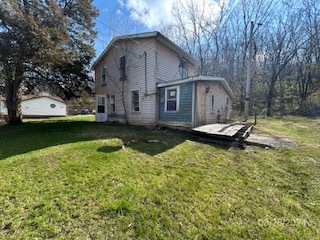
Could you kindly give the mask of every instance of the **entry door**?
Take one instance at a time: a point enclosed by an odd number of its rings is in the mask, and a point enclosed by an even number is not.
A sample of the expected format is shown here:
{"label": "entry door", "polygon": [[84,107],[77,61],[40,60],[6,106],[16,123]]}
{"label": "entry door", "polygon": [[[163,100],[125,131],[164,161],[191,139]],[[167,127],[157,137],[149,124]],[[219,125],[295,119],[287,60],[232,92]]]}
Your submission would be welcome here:
{"label": "entry door", "polygon": [[96,122],[106,122],[107,120],[107,100],[106,95],[96,95]]}

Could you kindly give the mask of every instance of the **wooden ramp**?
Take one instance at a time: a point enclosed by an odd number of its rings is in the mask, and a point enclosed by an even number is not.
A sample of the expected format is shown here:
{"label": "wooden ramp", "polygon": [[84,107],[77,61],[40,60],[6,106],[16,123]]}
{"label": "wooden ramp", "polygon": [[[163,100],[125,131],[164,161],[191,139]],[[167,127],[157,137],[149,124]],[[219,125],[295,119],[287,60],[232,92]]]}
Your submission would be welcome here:
{"label": "wooden ramp", "polygon": [[212,139],[212,138],[216,139],[220,139],[225,141],[229,141],[233,142],[237,141],[242,146],[245,140],[250,134],[253,129],[254,124],[252,123],[234,122],[236,123],[222,124],[211,124],[198,127],[192,129],[193,132],[204,137]]}

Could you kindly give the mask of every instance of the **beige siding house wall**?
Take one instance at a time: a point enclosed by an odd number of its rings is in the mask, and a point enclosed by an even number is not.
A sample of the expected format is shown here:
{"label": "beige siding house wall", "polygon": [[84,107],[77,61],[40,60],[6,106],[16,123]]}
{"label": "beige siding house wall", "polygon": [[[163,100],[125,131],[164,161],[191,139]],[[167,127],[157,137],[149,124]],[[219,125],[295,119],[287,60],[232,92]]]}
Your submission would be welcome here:
{"label": "beige siding house wall", "polygon": [[[156,46],[157,62],[157,70],[158,74],[156,75],[157,77],[158,82],[165,82],[170,81],[177,80],[182,78],[178,68],[179,64],[179,60],[177,56],[177,53],[171,50],[161,42],[158,42]],[[195,76],[197,73],[195,64],[191,62],[188,62],[188,77],[193,76]]]}
{"label": "beige siding house wall", "polygon": [[[123,41],[119,41],[111,48],[109,52],[95,67],[96,89],[96,94],[107,94],[107,111],[109,116],[109,120],[124,121],[126,111],[128,123],[139,124],[142,120],[147,125],[152,125],[155,121],[155,111],[156,92],[155,69],[156,56],[155,47],[155,39],[139,39],[139,42],[130,40]],[[126,56],[126,67],[125,69],[127,78],[124,80],[120,80],[120,69],[119,71],[120,59],[122,56]],[[132,98],[132,91],[139,91],[139,111],[133,111]],[[106,84],[102,84],[102,68],[105,66],[107,70],[106,80]],[[113,112],[112,104],[116,104]]]}
{"label": "beige siding house wall", "polygon": [[205,98],[204,103],[205,101],[205,106],[202,110],[205,116],[205,120],[203,124],[211,124],[217,122],[223,122],[230,119],[230,114],[232,110],[232,99],[223,86],[220,82],[215,81],[213,82],[202,82],[198,84],[206,91],[202,91],[201,95]]}

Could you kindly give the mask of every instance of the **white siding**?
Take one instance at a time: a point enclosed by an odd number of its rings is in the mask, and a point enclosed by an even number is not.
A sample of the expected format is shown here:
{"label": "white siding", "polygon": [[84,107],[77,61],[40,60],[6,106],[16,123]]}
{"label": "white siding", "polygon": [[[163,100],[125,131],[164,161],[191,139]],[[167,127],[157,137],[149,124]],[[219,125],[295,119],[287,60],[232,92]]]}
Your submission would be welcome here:
{"label": "white siding", "polygon": [[[64,103],[51,98],[45,97],[40,97],[31,99],[21,101],[21,107],[22,115],[27,116],[66,116],[66,104]],[[5,103],[4,101],[0,101],[0,114],[4,115],[8,115],[7,108],[5,107]],[[54,108],[51,107],[51,104],[55,104]]]}
{"label": "white siding", "polygon": [[[64,103],[48,97],[37,97],[39,98],[35,98],[22,101],[21,105],[22,111],[22,115],[29,116],[66,116],[66,104]],[[56,105],[54,106],[56,107],[51,107],[52,104]]]}
{"label": "white siding", "polygon": [[0,115],[7,115],[7,110],[6,105],[4,100],[0,100]]}
{"label": "white siding", "polygon": [[[178,54],[170,49],[166,46],[163,44],[159,42],[158,41],[156,46],[157,54],[157,66],[156,71],[157,75],[156,76],[159,82],[160,81],[171,81],[179,79],[181,79],[181,76],[179,70],[179,63]],[[196,66],[188,62],[188,76],[195,76],[196,74]]]}
{"label": "white siding", "polygon": [[[220,109],[221,119],[221,120],[228,119],[229,119],[229,115],[232,109],[231,99],[230,97],[227,93],[222,85],[221,86],[219,82],[216,82],[212,83],[206,83],[206,86],[210,88],[209,92],[207,93],[206,94],[206,124],[209,124],[217,122],[218,112]],[[211,100],[212,95],[214,95],[214,111],[212,111],[212,107]],[[228,96],[229,98],[229,103],[227,107],[226,100],[226,96]]]}
{"label": "white siding", "polygon": [[[156,83],[154,75],[155,63],[155,39],[140,39],[136,41],[129,40],[125,41],[118,41],[116,44],[101,62],[97,65],[95,70],[96,76],[96,94],[107,94],[108,96],[115,95],[116,103],[116,114],[123,117],[125,113],[124,109],[122,92],[123,92],[128,121],[133,124],[155,125],[156,119]],[[131,91],[135,90],[139,90],[140,98],[140,112],[133,112],[132,110]],[[126,70],[127,80],[120,81],[120,74],[119,65],[120,57],[124,55],[127,57]],[[107,65],[107,83],[105,87],[101,85],[101,68],[103,65]],[[110,110],[110,101],[108,98],[108,113],[113,114]],[[146,58],[146,68],[147,72],[145,80],[145,56]],[[121,120],[119,117],[114,120]]]}

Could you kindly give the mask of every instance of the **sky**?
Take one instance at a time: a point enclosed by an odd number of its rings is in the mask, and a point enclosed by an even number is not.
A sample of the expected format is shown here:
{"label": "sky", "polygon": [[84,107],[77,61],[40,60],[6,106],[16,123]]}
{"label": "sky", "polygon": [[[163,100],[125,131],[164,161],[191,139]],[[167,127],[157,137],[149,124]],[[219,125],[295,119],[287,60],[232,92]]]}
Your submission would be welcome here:
{"label": "sky", "polygon": [[96,29],[98,32],[98,36],[95,42],[96,55],[99,56],[104,49],[108,44],[111,39],[108,33],[110,29],[116,33],[122,31],[117,29],[114,24],[110,24],[110,19],[114,19],[123,16],[126,18],[129,23],[134,22],[139,23],[140,27],[139,30],[140,32],[149,31],[153,31],[157,30],[160,23],[165,19],[171,19],[171,11],[172,5],[174,0],[94,0],[93,2],[96,7],[100,13],[96,20]]}
{"label": "sky", "polygon": [[[98,32],[98,36],[95,42],[96,56],[99,56],[111,40],[112,36],[109,34],[110,30],[117,35],[132,33],[151,31],[159,30],[159,24],[169,22],[172,20],[172,8],[176,0],[94,0],[93,3],[99,11],[100,15],[96,18],[96,29]],[[217,5],[215,5],[214,0],[192,0],[200,6],[204,3],[206,13],[211,15],[217,13]],[[133,22],[136,28],[130,30],[126,29],[119,29],[124,26],[133,26]],[[124,21],[126,24],[120,24],[119,21]],[[179,0],[184,3],[188,0]],[[110,23],[113,19],[114,23]]]}

